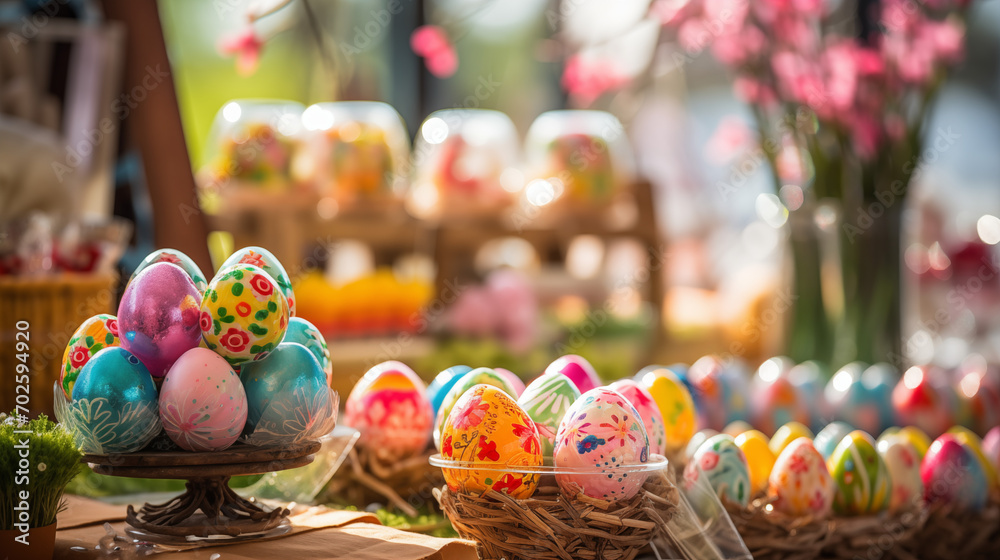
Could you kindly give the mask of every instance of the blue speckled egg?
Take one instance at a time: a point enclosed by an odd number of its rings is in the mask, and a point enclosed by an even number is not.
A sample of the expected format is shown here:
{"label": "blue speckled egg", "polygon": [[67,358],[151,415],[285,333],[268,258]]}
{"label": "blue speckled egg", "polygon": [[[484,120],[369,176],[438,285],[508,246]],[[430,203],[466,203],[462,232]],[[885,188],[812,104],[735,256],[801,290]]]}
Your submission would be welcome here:
{"label": "blue speckled egg", "polygon": [[471,367],[464,365],[454,365],[438,373],[426,389],[426,395],[431,404],[431,409],[434,415],[436,416],[447,394],[450,390],[464,374],[472,370]]}
{"label": "blue speckled egg", "polygon": [[149,371],[135,355],[119,347],[109,347],[100,351],[92,357],[82,369],[72,391],[72,401],[69,405],[67,416],[64,420],[85,452],[101,454],[134,452],[140,450],[154,438],[160,429],[157,402],[157,391]]}
{"label": "blue speckled egg", "polygon": [[306,347],[296,343],[281,343],[263,359],[245,363],[240,367],[240,377],[246,392],[248,413],[246,425],[249,443],[260,445],[287,443],[320,436],[333,427],[330,418],[335,420],[338,403],[326,384],[326,377],[312,353]]}

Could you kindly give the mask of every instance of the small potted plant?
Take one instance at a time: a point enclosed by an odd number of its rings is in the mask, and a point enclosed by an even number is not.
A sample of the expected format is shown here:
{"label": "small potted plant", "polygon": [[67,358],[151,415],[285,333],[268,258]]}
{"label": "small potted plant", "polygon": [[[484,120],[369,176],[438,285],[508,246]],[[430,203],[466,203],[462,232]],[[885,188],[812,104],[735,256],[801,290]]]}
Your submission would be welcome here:
{"label": "small potted plant", "polygon": [[82,455],[69,432],[43,415],[29,422],[23,416],[0,414],[0,548],[13,557],[27,560],[53,558],[57,515],[63,507],[62,497],[68,483],[78,472]]}

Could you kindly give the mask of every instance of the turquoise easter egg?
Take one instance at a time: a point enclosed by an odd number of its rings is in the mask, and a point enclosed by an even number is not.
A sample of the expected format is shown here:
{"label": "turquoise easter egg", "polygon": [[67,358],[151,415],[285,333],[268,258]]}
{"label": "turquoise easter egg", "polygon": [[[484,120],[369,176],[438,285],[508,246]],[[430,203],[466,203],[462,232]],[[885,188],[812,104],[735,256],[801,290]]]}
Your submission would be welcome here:
{"label": "turquoise easter egg", "polygon": [[248,443],[259,445],[286,444],[323,435],[333,427],[338,404],[334,394],[326,384],[326,376],[312,353],[306,347],[296,343],[281,343],[263,359],[243,363],[240,368],[240,378],[246,392],[247,408],[246,430]]}
{"label": "turquoise easter egg", "polygon": [[455,404],[467,390],[478,384],[487,384],[498,388],[517,400],[516,388],[502,375],[489,368],[476,368],[466,373],[454,384],[445,397],[435,419],[433,434],[435,445],[439,451],[441,447],[441,437],[444,423]]}
{"label": "turquoise easter egg", "polygon": [[814,445],[817,451],[823,456],[824,460],[829,459],[835,449],[842,439],[855,429],[845,422],[834,421],[824,427],[814,438]]}
{"label": "turquoise easter egg", "polygon": [[744,507],[748,505],[751,493],[748,464],[744,453],[736,444],[734,438],[725,434],[720,434],[707,439],[696,451],[684,474],[686,480],[698,480],[697,466],[699,467],[719,496]]}
{"label": "turquoise easter egg", "polygon": [[465,365],[454,365],[438,373],[426,389],[426,395],[431,404],[432,410],[435,416],[439,410],[443,402],[445,397],[450,390],[466,372],[467,373],[473,369]]}
{"label": "turquoise easter egg", "polygon": [[880,512],[888,507],[891,498],[892,482],[889,472],[882,458],[877,451],[875,440],[866,432],[855,430],[843,438],[827,461],[827,466],[835,485],[835,490],[833,506],[834,512],[840,515],[862,515]]}
{"label": "turquoise easter egg", "polygon": [[560,373],[549,373],[541,376],[529,384],[519,398],[517,402],[535,423],[541,436],[542,452],[543,456],[552,456],[556,433],[566,412],[581,395],[575,384],[566,376]]}
{"label": "turquoise easter egg", "polygon": [[98,352],[83,366],[72,390],[72,401],[68,407],[67,415],[63,420],[74,434],[77,442],[85,452],[98,454],[135,452],[143,448],[155,437],[160,430],[157,401],[157,390],[149,371],[135,355],[120,347],[108,347]]}
{"label": "turquoise easter egg", "polygon": [[299,317],[290,317],[287,328],[282,342],[292,342],[302,344],[314,355],[327,377],[328,385],[332,379],[332,365],[330,352],[322,333],[310,322]]}

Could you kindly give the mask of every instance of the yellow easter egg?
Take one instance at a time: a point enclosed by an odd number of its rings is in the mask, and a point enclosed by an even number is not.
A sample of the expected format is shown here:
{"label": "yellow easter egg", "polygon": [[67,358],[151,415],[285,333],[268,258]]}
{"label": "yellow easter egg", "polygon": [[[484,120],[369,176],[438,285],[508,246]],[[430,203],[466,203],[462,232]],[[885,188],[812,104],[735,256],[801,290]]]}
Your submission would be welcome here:
{"label": "yellow easter egg", "polygon": [[743,451],[748,463],[751,491],[755,495],[766,491],[770,474],[776,459],[769,446],[769,440],[764,434],[756,430],[749,430],[735,437],[735,444]]}
{"label": "yellow easter egg", "polygon": [[973,453],[981,463],[987,479],[988,487],[993,488],[998,488],[998,474],[992,463],[987,458],[982,448],[982,441],[974,432],[963,426],[954,426],[947,431],[954,434],[957,440],[971,449]]}
{"label": "yellow easter egg", "polygon": [[897,433],[901,435],[914,446],[922,459],[926,454],[931,444],[931,440],[928,435],[919,428],[912,426],[908,426],[900,429]]}
{"label": "yellow easter egg", "polygon": [[666,444],[663,448],[667,454],[675,454],[684,449],[696,431],[696,414],[694,402],[690,393],[677,376],[666,368],[660,368],[647,373],[639,380],[639,384],[649,392],[655,401],[663,417],[666,437]]}
{"label": "yellow easter egg", "polygon": [[461,468],[443,468],[443,475],[450,489],[455,492],[482,494],[490,489],[507,494],[516,499],[528,499],[537,488],[540,476],[536,473],[513,472],[517,467],[540,466],[543,462],[539,433],[530,417],[512,397],[499,388],[479,383],[463,393],[448,415],[442,431],[441,454],[443,459],[462,462]]}
{"label": "yellow easter egg", "polygon": [[812,440],[814,435],[809,428],[798,422],[793,421],[781,426],[775,433],[769,443],[770,450],[776,456],[780,455],[783,450],[794,440],[803,437]]}

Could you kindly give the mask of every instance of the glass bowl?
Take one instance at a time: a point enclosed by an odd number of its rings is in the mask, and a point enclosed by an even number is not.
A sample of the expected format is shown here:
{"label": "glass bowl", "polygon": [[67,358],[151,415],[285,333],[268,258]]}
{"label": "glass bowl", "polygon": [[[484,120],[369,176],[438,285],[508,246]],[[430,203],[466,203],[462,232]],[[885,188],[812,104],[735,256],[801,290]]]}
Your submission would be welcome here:
{"label": "glass bowl", "polygon": [[[514,191],[505,188],[501,178],[505,171],[517,168],[519,144],[516,128],[508,116],[498,111],[475,109],[450,109],[433,112],[422,124],[415,141],[412,162],[414,177],[407,199],[407,208],[413,215],[423,218],[473,218],[493,215],[512,204],[515,198]],[[513,190],[520,186],[507,186]]]}
{"label": "glass bowl", "polygon": [[[612,551],[620,555],[636,553],[649,547],[658,558],[752,559],[718,497],[702,476],[691,484],[675,484],[669,461],[661,455],[652,455],[645,464],[610,464],[599,471],[588,467],[556,467],[549,458],[543,465],[519,465],[449,460],[438,454],[429,458],[432,465],[443,469],[448,486],[434,492],[443,510],[461,536],[479,542],[483,558],[505,558],[509,560],[562,558],[580,556],[585,550],[590,557]],[[635,485],[635,493],[615,502],[589,496],[579,490],[596,486],[601,479],[624,483],[629,476],[641,482]],[[535,486],[530,493],[519,492],[523,486]]]}
{"label": "glass bowl", "polygon": [[402,117],[390,105],[380,102],[351,101],[316,104],[306,108],[302,116],[304,145],[303,156],[297,163],[295,170],[297,179],[314,184],[321,195],[334,197],[342,211],[368,207],[373,209],[401,201],[409,181],[407,170],[410,150],[409,140]]}

